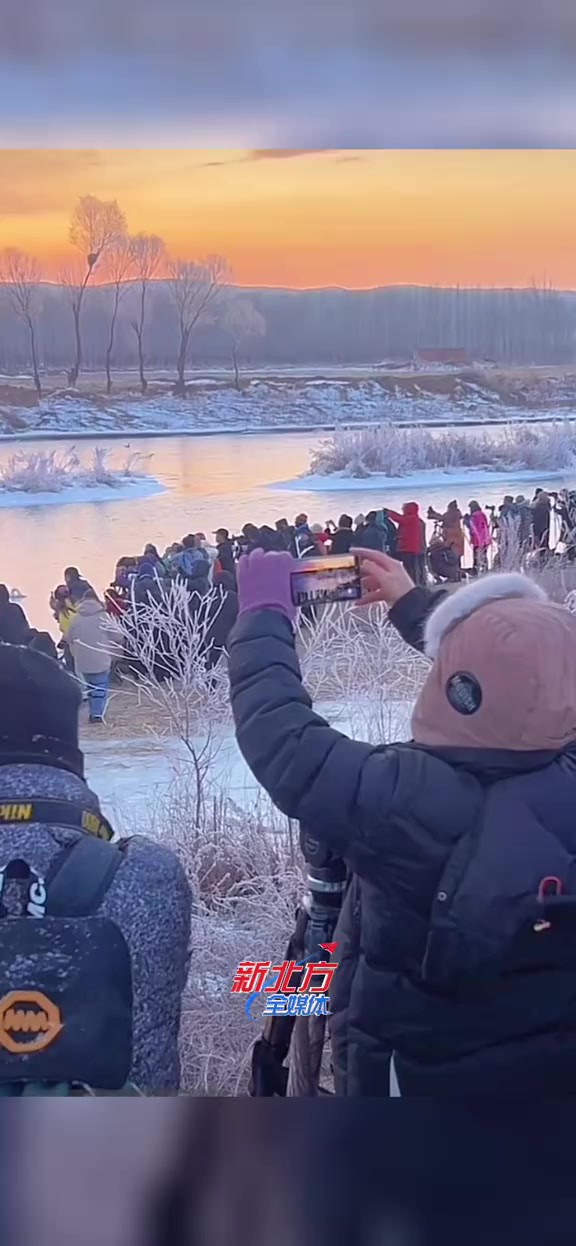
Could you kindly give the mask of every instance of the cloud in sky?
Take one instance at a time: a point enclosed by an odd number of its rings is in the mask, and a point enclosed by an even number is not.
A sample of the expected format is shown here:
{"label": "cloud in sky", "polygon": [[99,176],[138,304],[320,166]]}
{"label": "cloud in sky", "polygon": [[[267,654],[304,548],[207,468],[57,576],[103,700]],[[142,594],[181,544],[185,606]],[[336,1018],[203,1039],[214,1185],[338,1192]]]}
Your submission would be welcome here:
{"label": "cloud in sky", "polygon": [[479,12],[477,0],[337,0],[292,0],[289,5],[271,0],[195,0],[194,5],[175,0],[103,0],[0,0],[3,6],[0,57],[0,142],[7,146],[60,145],[236,147],[256,153],[247,159],[267,158],[271,149],[431,146],[510,146],[571,145],[576,138],[576,7],[568,0],[547,0],[544,14],[522,0],[487,0]]}
{"label": "cloud in sky", "polygon": [[495,55],[520,46],[540,47],[546,42],[566,45],[576,34],[576,14],[570,0],[548,0],[544,7],[521,0],[486,0],[480,7],[477,0],[366,0],[301,0],[250,0],[244,5],[235,0],[195,0],[193,5],[176,0],[89,0],[19,0],[17,4],[3,0],[2,43],[7,56],[39,62],[94,51],[131,57],[165,53],[195,66],[213,61],[211,68],[217,67],[218,58],[246,61],[252,48],[258,56],[265,47],[293,45],[295,49],[307,47],[320,57],[328,57],[335,47],[371,48],[401,43],[415,50],[436,52],[448,46],[475,52],[483,48]]}
{"label": "cloud in sky", "polygon": [[245,160],[257,162],[263,160],[280,160],[291,159],[320,154],[334,150],[331,148],[306,148],[302,149],[290,148],[274,148],[270,149],[256,149],[249,153]]}
{"label": "cloud in sky", "polygon": [[319,154],[332,153],[332,148],[313,149],[309,148],[300,149],[279,147],[267,149],[255,149],[231,158],[227,160],[223,159],[213,159],[202,162],[198,167],[208,168],[225,167],[232,164],[257,163],[263,161],[267,161],[295,159]]}
{"label": "cloud in sky", "polygon": [[300,149],[279,147],[267,149],[255,149],[228,159],[213,159],[201,162],[198,167],[207,168],[227,167],[232,164],[244,164],[259,163],[265,161],[281,161],[304,158],[319,155],[328,155],[341,162],[360,159],[359,154],[339,155],[338,149],[330,148],[306,148]]}
{"label": "cloud in sky", "polygon": [[572,146],[576,136],[576,75],[568,58],[520,55],[495,63],[479,56],[428,58],[397,50],[359,52],[352,49],[334,49],[318,63],[309,49],[292,55],[288,49],[270,51],[250,74],[245,66],[219,67],[218,72],[197,74],[191,66],[85,53],[85,57],[58,66],[0,65],[0,147],[221,147],[266,152],[278,148],[322,150],[326,148]]}

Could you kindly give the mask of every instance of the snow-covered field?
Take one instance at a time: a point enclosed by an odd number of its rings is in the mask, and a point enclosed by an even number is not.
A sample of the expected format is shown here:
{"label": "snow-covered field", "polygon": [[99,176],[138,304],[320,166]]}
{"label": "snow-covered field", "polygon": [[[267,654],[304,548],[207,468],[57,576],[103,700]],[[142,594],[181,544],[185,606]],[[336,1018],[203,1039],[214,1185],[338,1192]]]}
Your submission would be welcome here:
{"label": "snow-covered field", "polygon": [[533,404],[528,408],[501,401],[495,393],[468,382],[449,395],[424,393],[414,379],[411,392],[374,378],[361,379],[350,376],[340,379],[330,376],[301,378],[255,378],[246,381],[241,393],[223,382],[196,381],[185,399],[176,398],[168,391],[144,398],[137,393],[87,395],[71,392],[57,392],[44,398],[39,404],[25,407],[11,406],[9,394],[0,403],[0,434],[22,436],[28,433],[81,435],[114,434],[202,433],[327,428],[349,423],[392,421],[422,422],[507,421],[521,417],[535,419],[560,418],[567,413],[565,405]]}

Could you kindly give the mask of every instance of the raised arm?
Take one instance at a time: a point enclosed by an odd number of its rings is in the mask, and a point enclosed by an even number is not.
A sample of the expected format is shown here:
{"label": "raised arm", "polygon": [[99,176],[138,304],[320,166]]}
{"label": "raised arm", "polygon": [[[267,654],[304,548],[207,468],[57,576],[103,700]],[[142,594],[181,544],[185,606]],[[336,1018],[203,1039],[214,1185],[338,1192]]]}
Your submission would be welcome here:
{"label": "raised arm", "polygon": [[422,752],[403,745],[377,746],[351,740],[333,728],[314,709],[302,682],[292,629],[289,578],[292,561],[289,555],[256,552],[239,565],[240,617],[232,632],[229,647],[229,667],[232,706],[238,744],[253,774],[284,813],[305,823],[331,849],[346,857],[358,873],[373,875],[387,851],[387,840],[392,853],[395,831],[395,815],[405,817],[409,807],[432,799],[429,791],[430,759]]}

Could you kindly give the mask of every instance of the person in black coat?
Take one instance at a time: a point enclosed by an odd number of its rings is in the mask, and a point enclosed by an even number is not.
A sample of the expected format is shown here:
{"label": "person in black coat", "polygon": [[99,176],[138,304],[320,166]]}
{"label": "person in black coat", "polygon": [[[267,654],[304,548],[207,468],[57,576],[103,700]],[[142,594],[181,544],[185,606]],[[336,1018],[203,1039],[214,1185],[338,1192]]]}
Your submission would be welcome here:
{"label": "person in black coat", "polygon": [[83,578],[76,567],[67,567],[64,572],[64,580],[68,589],[70,600],[74,606],[87,594],[93,594],[94,590],[88,581]]}
{"label": "person in black coat", "polygon": [[549,602],[540,588],[523,575],[493,575],[450,593],[414,588],[405,570],[384,554],[361,552],[366,602],[386,601],[391,621],[404,638],[434,659],[413,713],[413,742],[377,746],[348,739],[314,711],[302,681],[293,635],[289,556],[255,554],[239,566],[240,616],[228,645],[231,694],[238,743],[248,765],[280,809],[347,864],[351,877],[336,932],[338,966],[330,993],[332,1050],[337,1095],[388,1096],[392,1055],[402,1095],[438,1097],[576,1095],[576,967],[574,903],[576,896],[576,617]]}
{"label": "person in black coat", "polygon": [[210,591],[210,565],[207,559],[198,559],[193,564],[191,570],[191,574],[187,577],[186,584],[190,597],[190,607],[193,611],[198,609],[199,603]]}
{"label": "person in black coat", "polygon": [[213,584],[214,592],[214,599],[210,604],[209,610],[211,622],[207,633],[206,640],[208,654],[207,663],[209,669],[216,665],[227,646],[230,633],[236,621],[238,613],[238,598],[236,590],[236,580],[227,572],[215,573]]}
{"label": "person in black coat", "polygon": [[535,492],[532,508],[532,522],[535,548],[544,558],[550,550],[551,503],[549,495],[539,487]]}
{"label": "person in black coat", "polygon": [[275,522],[275,528],[281,539],[283,548],[295,556],[296,552],[294,527],[289,524],[287,518],[283,517]]}
{"label": "person in black coat", "polygon": [[242,527],[241,535],[236,538],[238,552],[239,556],[250,554],[255,549],[259,547],[259,530],[257,526],[247,521]]}
{"label": "person in black coat", "polygon": [[57,662],[59,661],[59,654],[55,642],[48,632],[35,629],[31,629],[28,647],[34,651],[42,653],[46,656]]}
{"label": "person in black coat", "polygon": [[267,525],[262,525],[258,531],[258,538],[257,545],[266,552],[275,551],[280,552],[285,551],[286,547],[283,535],[277,529]]}
{"label": "person in black coat", "polygon": [[336,555],[341,555],[348,554],[354,542],[353,521],[352,517],[343,513],[338,520],[338,527],[334,533],[332,541],[331,554]]}
{"label": "person in black coat", "polygon": [[5,584],[0,584],[0,642],[18,645],[27,645],[31,637],[31,630],[27,618],[21,606],[16,603],[11,602],[8,589]]}
{"label": "person in black coat", "polygon": [[236,572],[233,545],[230,539],[228,529],[221,528],[215,531],[217,554],[218,559],[222,571],[231,574],[235,582]]}
{"label": "person in black coat", "polygon": [[134,600],[138,606],[145,606],[162,601],[163,592],[163,583],[153,562],[144,557],[139,564],[137,574],[133,581],[132,588]]}

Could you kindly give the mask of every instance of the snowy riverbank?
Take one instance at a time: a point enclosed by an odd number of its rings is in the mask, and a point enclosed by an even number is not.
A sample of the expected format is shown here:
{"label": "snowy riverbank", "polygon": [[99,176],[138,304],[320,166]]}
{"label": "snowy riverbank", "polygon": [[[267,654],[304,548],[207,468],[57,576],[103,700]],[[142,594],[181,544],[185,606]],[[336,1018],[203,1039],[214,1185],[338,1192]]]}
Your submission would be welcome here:
{"label": "snowy riverbank", "polygon": [[101,446],[95,447],[87,461],[83,462],[74,446],[67,451],[20,450],[0,464],[0,507],[7,508],[124,500],[146,498],[164,491],[164,486],[141,469],[147,466],[151,457],[132,451],[121,464],[110,464],[109,450]]}
{"label": "snowy riverbank", "polygon": [[77,486],[68,488],[58,492],[33,492],[6,490],[0,489],[0,509],[9,508],[24,508],[46,506],[57,506],[86,503],[103,503],[147,498],[166,492],[166,487],[152,477],[117,485]]}
{"label": "snowy riverbank", "polygon": [[425,485],[484,484],[513,479],[517,481],[560,478],[574,471],[576,464],[576,428],[572,422],[564,420],[545,427],[531,428],[508,425],[491,433],[483,429],[424,430],[402,429],[390,422],[363,429],[339,429],[315,448],[310,458],[310,474],[305,477],[308,489],[395,488],[403,485],[411,489]]}
{"label": "snowy riverbank", "polygon": [[389,476],[383,473],[373,473],[366,477],[356,477],[342,473],[336,473],[328,475],[310,474],[287,481],[274,483],[271,489],[325,493],[374,490],[379,491],[403,490],[412,491],[427,487],[451,487],[465,485],[471,491],[476,484],[481,485],[515,482],[536,482],[562,480],[568,472],[554,471],[493,471],[486,469],[461,469],[450,470],[431,469],[407,474],[403,476]]}
{"label": "snowy riverbank", "polygon": [[196,435],[229,432],[299,431],[329,429],[343,425],[388,421],[412,425],[510,422],[519,419],[561,419],[574,413],[576,403],[554,394],[541,401],[514,401],[480,385],[455,378],[449,392],[425,392],[417,376],[400,378],[385,375],[368,377],[255,377],[244,381],[240,392],[227,382],[201,379],[190,385],[186,398],[175,398],[166,386],[145,396],[134,392],[115,392],[109,397],[99,392],[56,391],[35,404],[19,406],[6,386],[0,402],[0,433],[10,437],[58,435],[69,436],[120,435],[128,437],[174,434]]}

